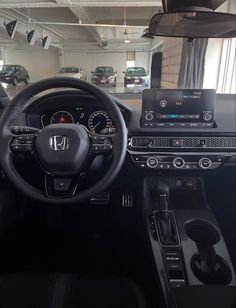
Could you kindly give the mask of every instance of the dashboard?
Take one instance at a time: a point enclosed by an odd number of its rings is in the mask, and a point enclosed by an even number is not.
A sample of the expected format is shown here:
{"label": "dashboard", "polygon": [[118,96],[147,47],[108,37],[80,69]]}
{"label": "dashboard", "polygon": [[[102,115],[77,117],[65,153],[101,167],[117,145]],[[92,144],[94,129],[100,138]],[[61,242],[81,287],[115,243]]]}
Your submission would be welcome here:
{"label": "dashboard", "polygon": [[[128,151],[129,162],[134,167],[152,172],[193,172],[209,170],[214,170],[226,165],[236,164],[235,102],[234,96],[226,95],[217,95],[211,90],[194,93],[183,90],[178,92],[149,89],[144,91],[142,98],[135,99],[132,94],[128,101],[127,97],[114,98],[122,113],[126,123],[129,138]],[[33,104],[29,104],[29,109],[26,109],[27,124],[33,127],[42,128],[53,123],[77,123],[83,125],[90,131],[100,134],[107,134],[115,132],[115,122],[110,118],[109,110],[105,110],[101,102],[91,96],[81,93],[70,91],[58,91],[46,96],[37,98]],[[193,107],[189,111],[189,104]],[[165,101],[163,104],[163,96]]]}

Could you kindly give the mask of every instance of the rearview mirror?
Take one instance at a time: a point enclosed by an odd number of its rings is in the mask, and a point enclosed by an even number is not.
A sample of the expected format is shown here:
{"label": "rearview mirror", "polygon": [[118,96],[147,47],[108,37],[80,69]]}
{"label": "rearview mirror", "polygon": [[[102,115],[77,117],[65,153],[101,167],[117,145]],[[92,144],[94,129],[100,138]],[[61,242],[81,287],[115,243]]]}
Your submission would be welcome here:
{"label": "rearview mirror", "polygon": [[221,13],[211,12],[186,12],[164,13],[154,15],[151,20],[149,26],[149,30],[151,34],[155,36],[178,37],[201,38],[231,38],[236,36],[236,15],[232,14]]}

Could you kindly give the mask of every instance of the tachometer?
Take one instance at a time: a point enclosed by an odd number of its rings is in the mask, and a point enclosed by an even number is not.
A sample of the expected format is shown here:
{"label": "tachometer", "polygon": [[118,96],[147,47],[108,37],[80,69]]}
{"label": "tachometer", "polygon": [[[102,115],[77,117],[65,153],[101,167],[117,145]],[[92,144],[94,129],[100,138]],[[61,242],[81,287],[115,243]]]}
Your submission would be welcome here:
{"label": "tachometer", "polygon": [[72,115],[69,112],[65,111],[61,110],[63,111],[58,111],[52,115],[51,120],[50,118],[50,123],[53,124],[59,124],[70,123],[74,123],[74,119]]}
{"label": "tachometer", "polygon": [[102,130],[106,128],[110,128],[112,124],[112,122],[107,113],[103,111],[95,111],[89,118],[88,123],[89,129],[94,132],[97,133],[101,133]]}

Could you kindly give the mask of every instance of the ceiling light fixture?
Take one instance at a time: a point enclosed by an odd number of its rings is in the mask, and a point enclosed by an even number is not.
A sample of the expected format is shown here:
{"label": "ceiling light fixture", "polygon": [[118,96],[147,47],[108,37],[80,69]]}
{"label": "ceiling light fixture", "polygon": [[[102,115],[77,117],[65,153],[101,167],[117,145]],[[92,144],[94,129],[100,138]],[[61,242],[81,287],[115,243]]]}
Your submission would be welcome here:
{"label": "ceiling light fixture", "polygon": [[124,43],[130,43],[131,41],[127,39],[126,40],[125,38]]}
{"label": "ceiling light fixture", "polygon": [[15,20],[7,23],[4,23],[4,24],[6,28],[6,30],[11,39],[13,39],[13,38],[15,34],[18,22],[19,21]]}
{"label": "ceiling light fixture", "polygon": [[50,35],[46,35],[48,36],[43,37],[42,41],[42,45],[44,49],[49,49],[50,45],[52,41],[52,37]]}
{"label": "ceiling light fixture", "polygon": [[29,45],[33,46],[35,43],[37,38],[35,29],[29,32],[27,32],[27,41]]}

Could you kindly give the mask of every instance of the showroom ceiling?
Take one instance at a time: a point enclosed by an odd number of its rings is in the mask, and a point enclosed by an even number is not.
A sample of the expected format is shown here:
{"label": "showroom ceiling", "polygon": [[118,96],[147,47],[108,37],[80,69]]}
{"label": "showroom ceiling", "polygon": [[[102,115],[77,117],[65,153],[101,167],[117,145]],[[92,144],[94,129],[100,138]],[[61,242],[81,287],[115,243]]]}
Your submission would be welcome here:
{"label": "showroom ceiling", "polygon": [[[161,10],[161,1],[152,1],[142,0],[130,1],[76,0],[33,0],[29,1],[21,0],[0,0],[0,44],[5,45],[20,46],[26,44],[26,32],[37,28],[38,45],[44,35],[52,35],[52,46],[74,49],[89,49],[100,48],[102,41],[108,42],[104,49],[130,49],[135,48],[150,49],[151,39],[142,38],[144,29],[148,27],[149,21],[152,15]],[[3,24],[16,19],[18,23],[16,34],[12,41],[8,36]]]}

